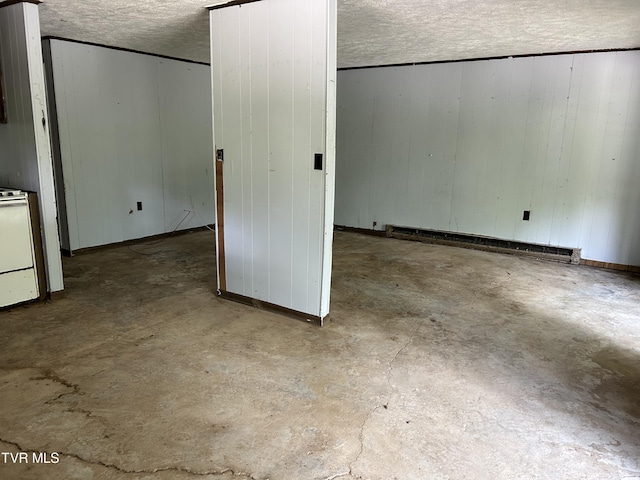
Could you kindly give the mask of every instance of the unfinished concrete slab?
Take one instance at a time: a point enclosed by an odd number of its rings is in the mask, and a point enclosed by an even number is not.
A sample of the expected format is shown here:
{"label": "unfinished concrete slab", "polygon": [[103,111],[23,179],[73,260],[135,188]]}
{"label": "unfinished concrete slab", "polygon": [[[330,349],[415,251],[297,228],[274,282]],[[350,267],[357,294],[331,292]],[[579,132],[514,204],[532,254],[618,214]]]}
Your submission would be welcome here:
{"label": "unfinished concrete slab", "polygon": [[[607,479],[640,478],[640,276],[463,249],[335,232],[331,323],[323,328],[216,298],[215,292],[214,234],[207,231],[169,238],[165,241],[97,251],[65,260],[66,297],[44,304],[33,304],[0,313],[0,450],[9,453],[27,452],[29,463],[13,464],[9,455],[0,458],[0,478],[39,479],[310,479],[449,479],[472,478]],[[41,451],[59,459],[57,463],[33,463]]]}

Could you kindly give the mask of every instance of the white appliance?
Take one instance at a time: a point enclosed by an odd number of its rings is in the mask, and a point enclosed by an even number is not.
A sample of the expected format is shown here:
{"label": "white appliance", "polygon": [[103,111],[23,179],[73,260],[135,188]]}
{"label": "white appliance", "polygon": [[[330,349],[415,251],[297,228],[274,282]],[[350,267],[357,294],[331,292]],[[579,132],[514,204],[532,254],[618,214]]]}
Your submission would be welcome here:
{"label": "white appliance", "polygon": [[34,248],[34,244],[28,200],[28,194],[19,190],[0,188],[0,308],[38,298],[39,291]]}

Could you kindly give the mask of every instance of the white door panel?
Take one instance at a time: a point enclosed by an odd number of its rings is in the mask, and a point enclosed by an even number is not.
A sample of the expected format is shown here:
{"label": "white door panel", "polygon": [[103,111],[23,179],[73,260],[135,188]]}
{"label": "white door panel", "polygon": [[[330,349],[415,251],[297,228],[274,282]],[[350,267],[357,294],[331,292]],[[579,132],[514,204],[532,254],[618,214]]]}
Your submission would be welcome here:
{"label": "white door panel", "polygon": [[[212,73],[214,110],[214,136],[216,148],[224,150],[223,175],[224,192],[223,213],[223,238],[218,238],[219,266],[219,287],[231,293],[273,304],[322,319],[328,314],[333,218],[335,83],[335,0],[264,0],[237,6],[229,6],[211,11]],[[323,156],[320,168],[315,169],[315,154]]]}

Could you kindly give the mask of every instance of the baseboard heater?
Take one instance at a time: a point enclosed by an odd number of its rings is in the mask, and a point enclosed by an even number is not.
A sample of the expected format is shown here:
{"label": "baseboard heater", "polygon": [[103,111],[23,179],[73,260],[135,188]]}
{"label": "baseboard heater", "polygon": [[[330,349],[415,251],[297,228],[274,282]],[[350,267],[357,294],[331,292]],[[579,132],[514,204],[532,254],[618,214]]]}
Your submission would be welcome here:
{"label": "baseboard heater", "polygon": [[529,256],[541,259],[577,265],[580,261],[581,249],[520,242],[489,237],[440,231],[386,225],[386,237],[445,245],[502,253]]}

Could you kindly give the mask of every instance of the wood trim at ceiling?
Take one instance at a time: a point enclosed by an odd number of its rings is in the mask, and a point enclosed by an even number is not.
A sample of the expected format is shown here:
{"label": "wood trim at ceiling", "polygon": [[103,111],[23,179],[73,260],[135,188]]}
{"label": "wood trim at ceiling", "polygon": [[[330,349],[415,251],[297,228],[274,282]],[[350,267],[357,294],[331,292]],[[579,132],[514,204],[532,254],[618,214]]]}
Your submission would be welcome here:
{"label": "wood trim at ceiling", "polygon": [[510,55],[487,57],[471,58],[448,60],[442,60],[388,64],[370,65],[350,67],[341,67],[336,70],[340,71],[359,70],[378,68],[386,68],[412,66],[442,64],[466,62],[471,62],[493,60],[497,60],[536,57],[583,54],[596,53],[621,52],[632,51],[640,51],[640,47],[633,47],[629,48],[607,49],[586,50],[555,52],[524,54]]}
{"label": "wood trim at ceiling", "polygon": [[7,0],[3,2],[0,2],[0,8],[6,7],[12,5],[20,3],[28,3],[35,4],[37,5],[42,3],[42,1],[40,0]]}
{"label": "wood trim at ceiling", "polygon": [[241,6],[244,4],[253,3],[259,1],[263,1],[261,0],[233,0],[226,3],[207,6],[206,9],[211,10],[216,10],[229,7],[236,6]]}
{"label": "wood trim at ceiling", "polygon": [[55,36],[44,36],[41,40],[55,40],[86,45],[104,48],[114,50],[150,56],[192,64],[210,66],[210,63],[178,58],[165,55],[147,52],[121,47],[112,46],[98,43],[79,40]]}

